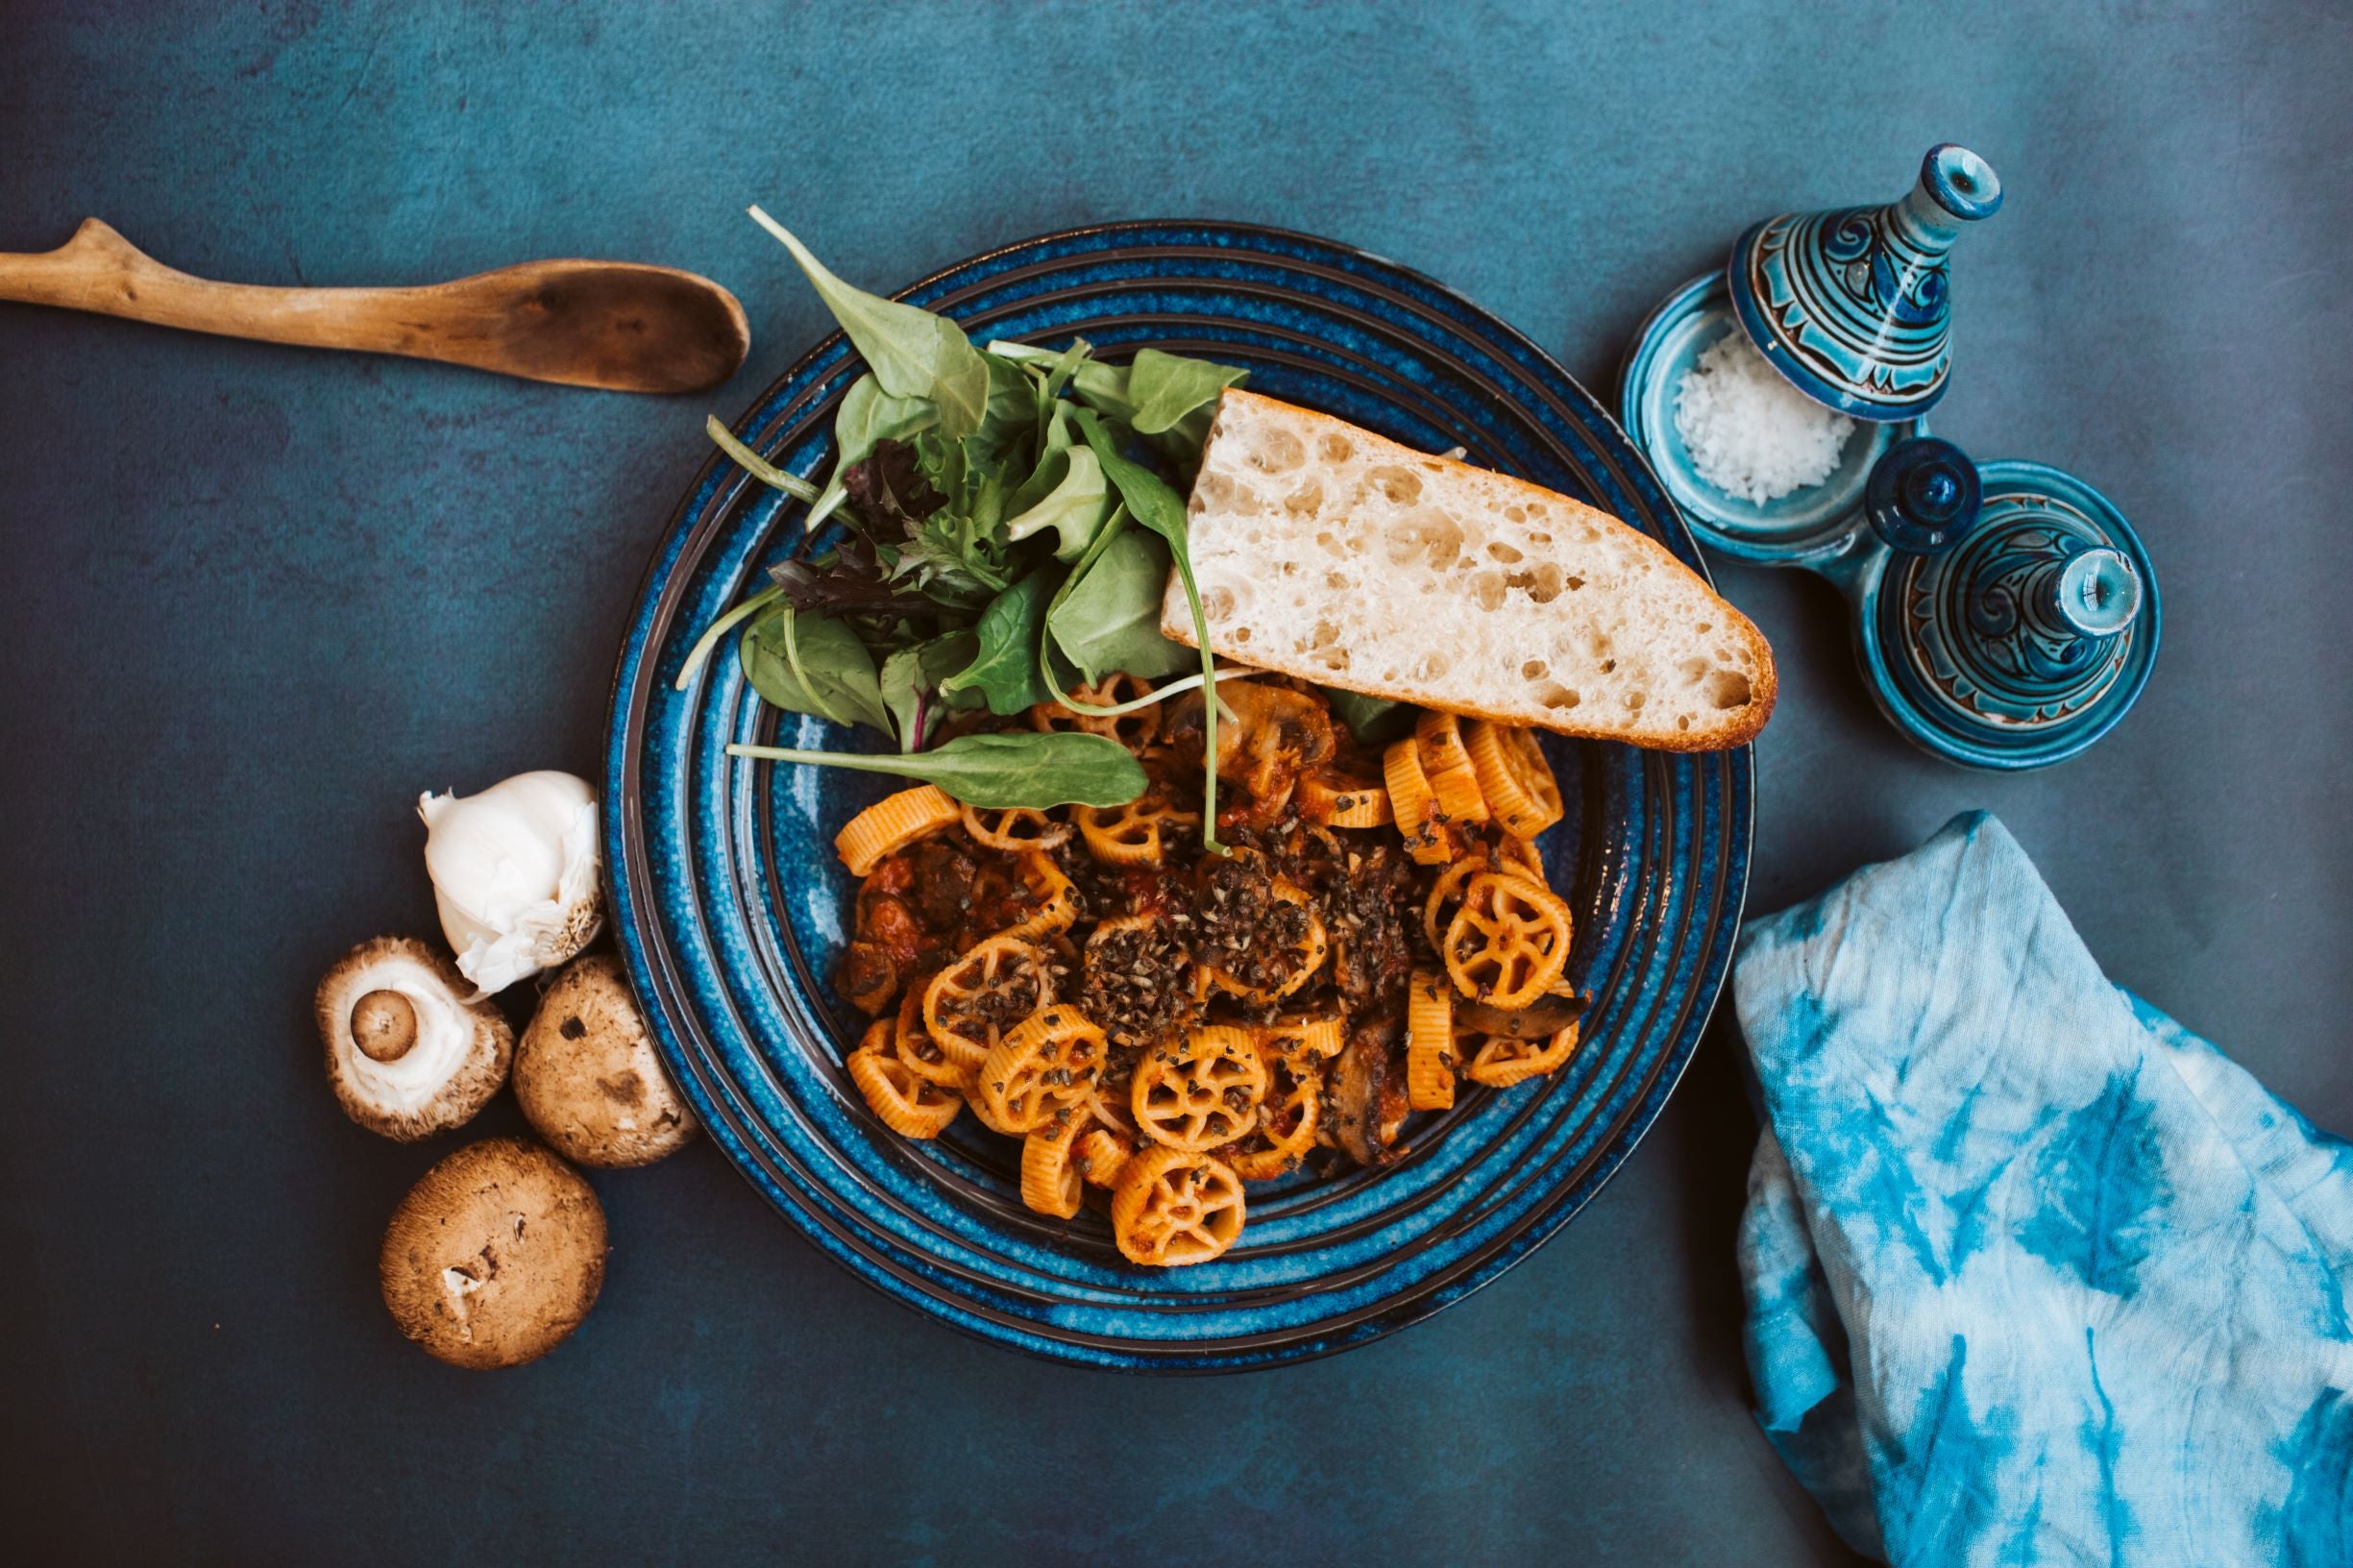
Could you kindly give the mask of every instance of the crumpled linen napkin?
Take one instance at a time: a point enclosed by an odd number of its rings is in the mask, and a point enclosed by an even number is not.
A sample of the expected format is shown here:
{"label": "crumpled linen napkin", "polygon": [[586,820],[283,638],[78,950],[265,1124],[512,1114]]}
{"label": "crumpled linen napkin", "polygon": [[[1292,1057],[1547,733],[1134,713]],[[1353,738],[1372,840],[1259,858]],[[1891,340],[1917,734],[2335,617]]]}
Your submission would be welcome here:
{"label": "crumpled linen napkin", "polygon": [[1865,870],[1816,900],[1750,925],[1736,958],[1735,996],[1768,1120],[1753,1160],[1738,1251],[1748,1302],[1746,1348],[1766,1433],[1855,1549],[1896,1564],[2261,1564],[2349,1568],[2353,1555],[2353,1145],[2317,1131],[2204,1041],[2106,980],[2022,850],[1993,817],[1973,813],[1905,858]]}

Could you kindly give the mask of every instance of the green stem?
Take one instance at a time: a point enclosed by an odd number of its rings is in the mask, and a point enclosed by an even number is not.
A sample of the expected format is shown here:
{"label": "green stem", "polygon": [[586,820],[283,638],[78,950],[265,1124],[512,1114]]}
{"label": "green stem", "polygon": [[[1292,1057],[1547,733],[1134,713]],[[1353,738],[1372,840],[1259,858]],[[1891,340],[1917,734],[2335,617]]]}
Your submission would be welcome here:
{"label": "green stem", "polygon": [[768,747],[732,742],[725,748],[726,754],[740,758],[811,764],[908,776],[902,768],[910,753],[877,755]]}
{"label": "green stem", "polygon": [[[1066,710],[1087,717],[1115,717],[1139,710],[1201,687],[1205,683],[1201,674],[1192,674],[1153,690],[1143,696],[1117,704],[1103,706],[1077,701],[1059,691],[1052,691],[1053,700]],[[1216,679],[1221,684],[1229,680],[1247,679],[1264,673],[1257,670],[1237,668],[1216,671]],[[1232,710],[1225,708],[1229,718]]]}
{"label": "green stem", "polygon": [[709,626],[690,650],[674,684],[674,690],[685,691],[720,639],[735,626],[781,598],[784,591],[781,586],[773,586],[753,595],[722,616]]}
{"label": "green stem", "polygon": [[734,460],[756,479],[810,504],[814,504],[820,495],[818,488],[809,482],[772,464],[736,437],[730,429],[714,416],[706,416],[706,434]]}

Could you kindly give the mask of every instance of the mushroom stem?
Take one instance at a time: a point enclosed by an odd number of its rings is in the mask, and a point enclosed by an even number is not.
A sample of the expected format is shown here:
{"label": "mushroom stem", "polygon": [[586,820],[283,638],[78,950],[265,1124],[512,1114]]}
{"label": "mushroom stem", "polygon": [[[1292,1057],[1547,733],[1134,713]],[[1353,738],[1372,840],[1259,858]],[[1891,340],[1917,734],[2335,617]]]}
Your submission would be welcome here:
{"label": "mushroom stem", "polygon": [[388,1063],[401,1059],[415,1045],[418,1038],[418,1020],[413,1004],[404,994],[393,990],[376,990],[363,994],[354,1006],[351,1017],[351,1029],[356,1048],[374,1062]]}

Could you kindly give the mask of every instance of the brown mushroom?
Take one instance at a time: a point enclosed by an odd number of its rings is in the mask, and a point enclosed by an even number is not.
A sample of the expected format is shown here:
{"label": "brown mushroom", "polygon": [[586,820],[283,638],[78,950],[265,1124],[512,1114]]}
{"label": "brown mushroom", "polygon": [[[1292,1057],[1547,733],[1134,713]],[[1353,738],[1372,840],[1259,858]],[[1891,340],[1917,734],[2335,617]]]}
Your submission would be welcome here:
{"label": "brown mushroom", "polygon": [[502,1138],[470,1143],[432,1166],[394,1211],[379,1260],[383,1300],[404,1334],[440,1360],[464,1368],[486,1369],[521,1364],[545,1355],[578,1327],[600,1293],[608,1250],[604,1215],[594,1192],[580,1175],[546,1148],[523,1139]]}
{"label": "brown mushroom", "polygon": [[473,1000],[474,989],[442,953],[417,938],[385,935],[361,943],[346,954],[320,982],[313,1004],[331,1083],[345,1111],[355,1122],[391,1139],[409,1142],[462,1124],[471,1119],[505,1080],[512,1050],[512,1029],[492,1003]]}
{"label": "brown mushroom", "polygon": [[644,1166],[664,1158],[692,1139],[697,1122],[666,1073],[618,961],[602,954],[574,960],[547,991],[515,1053],[514,1079],[517,1097],[533,1127],[561,1153],[581,1164],[602,1167]]}

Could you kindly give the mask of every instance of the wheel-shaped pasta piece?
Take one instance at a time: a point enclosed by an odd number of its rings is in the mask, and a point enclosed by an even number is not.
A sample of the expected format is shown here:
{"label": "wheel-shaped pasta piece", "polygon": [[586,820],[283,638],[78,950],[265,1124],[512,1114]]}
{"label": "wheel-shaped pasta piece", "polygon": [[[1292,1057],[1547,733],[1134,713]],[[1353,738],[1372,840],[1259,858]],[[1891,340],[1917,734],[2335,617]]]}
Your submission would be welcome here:
{"label": "wheel-shaped pasta piece", "polygon": [[1240,1139],[1256,1127],[1269,1073],[1249,1030],[1213,1024],[1197,1030],[1185,1040],[1147,1051],[1135,1068],[1129,1106],[1135,1124],[1145,1137],[1166,1148],[1198,1153]]}
{"label": "wheel-shaped pasta piece", "polygon": [[894,1025],[895,1049],[900,1060],[918,1075],[947,1088],[961,1090],[970,1077],[970,1069],[955,1061],[933,1041],[923,1024],[921,992],[912,988],[902,998]]}
{"label": "wheel-shaped pasta piece", "polygon": [[1264,1106],[1259,1130],[1265,1146],[1231,1157],[1229,1164],[1244,1181],[1271,1181],[1295,1167],[1318,1139],[1323,1079],[1316,1069],[1293,1059],[1277,1071],[1275,1084]]}
{"label": "wheel-shaped pasta piece", "polygon": [[983,809],[967,804],[960,807],[960,820],[968,838],[985,848],[1013,853],[1048,849],[1067,842],[1073,832],[1070,823],[1053,821],[1044,811],[1025,807]]}
{"label": "wheel-shaped pasta piece", "polygon": [[1017,863],[1017,874],[1029,892],[1031,914],[999,935],[1026,941],[1037,941],[1070,927],[1078,916],[1078,895],[1072,884],[1047,853],[1033,851],[1022,854]]}
{"label": "wheel-shaped pasta piece", "polygon": [[1091,854],[1098,863],[1121,866],[1160,866],[1164,858],[1166,832],[1174,827],[1198,825],[1198,814],[1181,812],[1149,795],[1118,806],[1075,808],[1078,829]]}
{"label": "wheel-shaped pasta piece", "polygon": [[1475,1082],[1493,1088],[1506,1088],[1556,1070],[1573,1056],[1579,1042],[1579,1027],[1574,1021],[1543,1041],[1524,1041],[1506,1036],[1491,1036],[1482,1044],[1464,1073]]}
{"label": "wheel-shaped pasta piece", "polygon": [[[1082,714],[1052,701],[1033,705],[1029,713],[1033,728],[1042,731],[1071,730],[1112,738],[1139,756],[1158,738],[1162,719],[1158,706],[1147,706],[1115,716]],[[1122,672],[1112,674],[1097,684],[1077,686],[1069,695],[1074,702],[1094,706],[1113,706],[1149,696],[1154,688],[1149,680]]]}
{"label": "wheel-shaped pasta piece", "polygon": [[964,808],[935,786],[925,785],[895,794],[856,814],[835,836],[836,851],[852,876],[863,878],[871,873],[877,862],[959,820]]}
{"label": "wheel-shaped pasta piece", "polygon": [[1100,1125],[1091,1125],[1080,1137],[1073,1150],[1073,1163],[1086,1184],[1105,1188],[1115,1187],[1119,1171],[1136,1151],[1128,1136]]}
{"label": "wheel-shaped pasta piece", "polygon": [[965,1102],[957,1092],[915,1073],[897,1054],[895,1024],[890,1019],[877,1019],[868,1030],[860,1045],[845,1061],[850,1076],[875,1115],[892,1131],[914,1140],[935,1138],[952,1122]]}
{"label": "wheel-shaped pasta piece", "polygon": [[1083,1175],[1073,1153],[1089,1123],[1083,1115],[1071,1112],[1025,1135],[1020,1164],[1020,1194],[1024,1205],[1034,1211],[1066,1219],[1075,1216],[1083,1206]]}
{"label": "wheel-shaped pasta piece", "polygon": [[1256,983],[1207,961],[1197,965],[1197,990],[1214,987],[1260,1006],[1270,1005],[1301,989],[1321,968],[1329,952],[1328,932],[1308,893],[1278,876],[1269,881],[1269,896],[1301,910],[1305,918],[1299,938],[1290,948],[1291,958],[1279,978]]}
{"label": "wheel-shaped pasta piece", "polygon": [[1328,768],[1302,777],[1298,782],[1296,797],[1304,817],[1311,821],[1342,828],[1366,828],[1387,824],[1393,821],[1386,789],[1380,783],[1352,777]]}
{"label": "wheel-shaped pasta piece", "polygon": [[1453,987],[1445,976],[1427,970],[1416,970],[1409,984],[1407,1017],[1406,1084],[1409,1108],[1417,1111],[1448,1109],[1455,1103],[1458,1058],[1455,1042],[1453,1013]]}
{"label": "wheel-shaped pasta piece", "polygon": [[1053,1001],[1052,971],[1046,955],[1038,945],[1015,937],[1001,935],[983,940],[940,971],[925,989],[922,1000],[922,1024],[929,1039],[962,1070],[976,1072],[1007,1030]]}
{"label": "wheel-shaped pasta piece", "polygon": [[1484,854],[1469,853],[1452,862],[1433,880],[1422,910],[1423,931],[1434,952],[1442,952],[1445,929],[1461,901],[1465,890],[1472,877],[1495,869]]}
{"label": "wheel-shaped pasta piece", "polygon": [[1421,865],[1439,865],[1453,858],[1454,848],[1430,782],[1420,761],[1417,744],[1411,737],[1395,742],[1384,752],[1384,775],[1386,794],[1395,821],[1410,858]]}
{"label": "wheel-shaped pasta piece", "polygon": [[1318,1017],[1285,1015],[1253,1030],[1262,1054],[1275,1060],[1327,1059],[1336,1055],[1344,1044],[1345,1033],[1344,1019],[1336,1015]]}
{"label": "wheel-shaped pasta piece", "polygon": [[1026,1134],[1051,1124],[1060,1114],[1077,1115],[1101,1069],[1107,1048],[1104,1034],[1073,1007],[1049,1004],[1008,1031],[981,1066],[974,1090],[974,1104],[986,1113],[984,1120],[1001,1132]]}
{"label": "wheel-shaped pasta piece", "polygon": [[1463,739],[1459,720],[1454,714],[1426,710],[1417,718],[1415,735],[1419,759],[1440,811],[1449,821],[1483,825],[1490,818],[1490,809]]}
{"label": "wheel-shaped pasta piece", "polygon": [[1503,1008],[1524,1007],[1541,995],[1561,976],[1571,945],[1571,920],[1565,904],[1543,887],[1516,874],[1484,872],[1473,876],[1446,931],[1440,950],[1450,975],[1462,994]]}
{"label": "wheel-shaped pasta piece", "polygon": [[1529,840],[1560,820],[1565,810],[1554,772],[1531,730],[1484,720],[1472,720],[1465,728],[1464,741],[1480,789],[1495,819],[1511,834]]}
{"label": "wheel-shaped pasta piece", "polygon": [[1210,1262],[1226,1251],[1239,1234],[1245,1219],[1245,1201],[1240,1178],[1227,1164],[1207,1155],[1156,1146],[1139,1153],[1122,1167],[1112,1200],[1112,1221],[1117,1247],[1129,1261],[1143,1266],[1178,1266]]}

